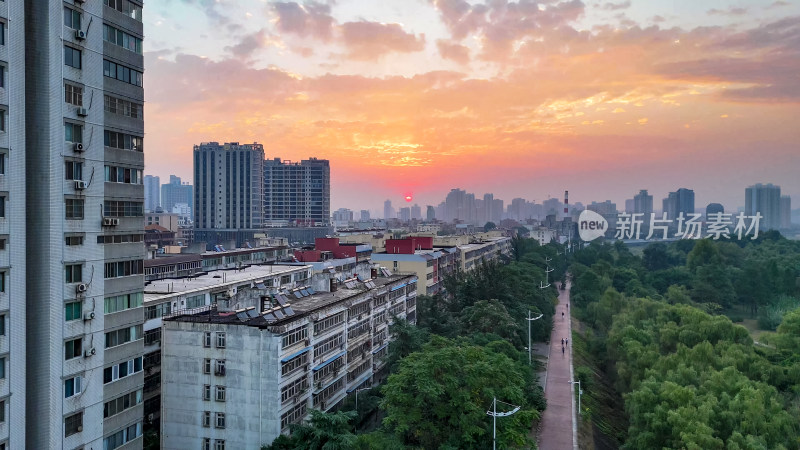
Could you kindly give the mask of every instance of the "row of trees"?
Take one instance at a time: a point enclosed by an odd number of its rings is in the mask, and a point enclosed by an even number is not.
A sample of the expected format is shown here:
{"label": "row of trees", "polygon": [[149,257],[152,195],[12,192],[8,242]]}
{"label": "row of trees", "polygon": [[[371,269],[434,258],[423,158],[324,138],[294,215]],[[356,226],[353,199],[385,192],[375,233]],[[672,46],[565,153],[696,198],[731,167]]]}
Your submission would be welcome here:
{"label": "row of trees", "polygon": [[[516,240],[513,260],[510,264],[486,263],[467,273],[456,273],[445,282],[448,295],[422,296],[417,299],[417,326],[398,318],[390,328],[389,362],[390,374],[381,389],[360,397],[359,411],[327,414],[314,410],[309,423],[294,427],[291,436],[282,436],[270,446],[271,450],[294,449],[382,449],[405,448],[444,449],[484,449],[492,446],[492,420],[486,413],[495,398],[521,407],[520,412],[497,421],[498,448],[536,447],[530,437],[531,425],[545,407],[543,392],[536,381],[535,368],[529,365],[527,351],[527,310],[546,315],[535,326],[534,339],[544,340],[553,322],[555,288],[539,289],[539,282],[545,280],[546,257],[555,259],[557,248],[539,247],[533,240]],[[380,428],[367,432],[354,429],[353,423],[370,423],[364,418],[373,415],[383,417]],[[362,405],[373,400],[379,411],[364,411]],[[563,276],[565,265],[550,264],[557,269],[549,275]]]}
{"label": "row of trees", "polygon": [[726,311],[737,305],[756,306],[752,312],[769,306],[778,298],[797,309],[797,278],[800,273],[800,246],[796,243],[773,237],[742,246],[732,242],[684,241],[669,245],[655,244],[645,249],[641,257],[633,255],[624,245],[594,244],[578,253],[571,269],[575,278],[572,300],[579,318],[591,327],[587,335],[591,351],[624,398],[624,409],[630,423],[625,448],[694,448],[698,449],[731,448],[800,448],[800,355],[800,308],[781,316],[776,334],[764,337],[757,345],[744,327],[733,324],[727,317],[710,313]]}

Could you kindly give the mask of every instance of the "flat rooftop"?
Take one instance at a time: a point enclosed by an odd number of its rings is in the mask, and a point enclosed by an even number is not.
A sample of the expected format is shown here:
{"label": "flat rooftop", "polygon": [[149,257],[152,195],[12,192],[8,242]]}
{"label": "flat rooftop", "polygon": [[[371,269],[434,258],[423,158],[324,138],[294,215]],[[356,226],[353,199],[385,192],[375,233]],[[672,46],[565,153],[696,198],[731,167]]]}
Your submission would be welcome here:
{"label": "flat rooftop", "polygon": [[[268,321],[264,316],[264,312],[251,311],[249,315],[232,311],[219,311],[213,305],[197,310],[183,310],[170,316],[166,316],[165,320],[243,325],[261,328],[281,325],[303,317],[315,311],[363,293],[369,290],[364,282],[354,281],[355,288],[340,287],[336,292],[319,292],[300,298],[296,298],[291,294],[287,296],[287,301],[282,308],[274,308],[268,311],[280,310],[282,317]],[[374,291],[393,283],[406,279],[406,283],[396,287],[401,287],[417,279],[416,275],[406,274],[393,274],[388,277],[374,278],[370,280],[375,286]]]}
{"label": "flat rooftop", "polygon": [[226,269],[204,272],[200,275],[174,279],[155,280],[147,282],[144,288],[144,303],[167,296],[171,297],[177,295],[206,290],[215,287],[223,287],[239,283],[270,278],[285,273],[292,272],[304,267],[311,268],[311,265],[254,265],[236,269]]}

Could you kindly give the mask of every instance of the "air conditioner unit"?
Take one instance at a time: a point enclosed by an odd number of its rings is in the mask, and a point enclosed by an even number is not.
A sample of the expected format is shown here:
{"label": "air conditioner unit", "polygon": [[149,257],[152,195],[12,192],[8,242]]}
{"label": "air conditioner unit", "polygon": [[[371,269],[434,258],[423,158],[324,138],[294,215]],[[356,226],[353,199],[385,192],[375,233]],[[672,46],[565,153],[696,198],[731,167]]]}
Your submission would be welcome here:
{"label": "air conditioner unit", "polygon": [[83,430],[82,424],[81,426],[80,424],[77,428],[77,432],[82,432]]}
{"label": "air conditioner unit", "polygon": [[85,31],[78,29],[79,30],[75,30],[74,36],[75,34],[75,39],[79,40],[83,40],[86,39],[86,35]]}
{"label": "air conditioner unit", "polygon": [[84,350],[84,357],[88,357],[92,356],[96,354],[96,349],[93,347]]}
{"label": "air conditioner unit", "polygon": [[88,111],[87,109],[82,107],[78,107],[76,113],[77,111],[77,115],[81,117],[84,117],[88,116]]}
{"label": "air conditioner unit", "polygon": [[78,152],[83,152],[84,148],[83,144],[78,142],[77,142],[73,144],[73,151]]}
{"label": "air conditioner unit", "polygon": [[74,185],[76,190],[83,190],[87,188],[88,186],[87,182],[86,182],[82,180],[75,180],[75,184]]}
{"label": "air conditioner unit", "polygon": [[131,149],[133,151],[139,151],[139,147],[135,145],[133,145]]}
{"label": "air conditioner unit", "polygon": [[117,218],[112,218],[111,221],[111,225],[114,226],[118,226],[120,224],[120,220]]}
{"label": "air conditioner unit", "polygon": [[96,313],[93,311],[89,311],[91,312],[86,312],[84,315],[84,320],[87,321],[92,320],[96,317]]}
{"label": "air conditioner unit", "polygon": [[85,293],[88,289],[88,284],[83,283],[79,283],[81,284],[76,285],[76,293]]}
{"label": "air conditioner unit", "polygon": [[103,218],[102,226],[112,226],[113,223],[112,222],[113,219],[111,218]]}

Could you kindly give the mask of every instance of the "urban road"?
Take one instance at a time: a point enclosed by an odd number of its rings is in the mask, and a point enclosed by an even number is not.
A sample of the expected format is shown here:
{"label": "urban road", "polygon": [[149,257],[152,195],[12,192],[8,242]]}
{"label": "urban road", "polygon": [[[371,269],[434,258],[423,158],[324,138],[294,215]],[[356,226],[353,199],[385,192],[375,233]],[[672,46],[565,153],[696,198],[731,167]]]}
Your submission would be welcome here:
{"label": "urban road", "polygon": [[547,401],[547,406],[542,416],[538,439],[539,450],[559,450],[578,449],[577,438],[577,424],[575,420],[575,403],[574,394],[575,388],[571,382],[573,378],[571,343],[565,345],[562,352],[562,339],[571,338],[571,326],[569,305],[570,284],[567,283],[566,289],[560,291],[550,341],[549,355],[547,365],[545,387],[545,397]]}

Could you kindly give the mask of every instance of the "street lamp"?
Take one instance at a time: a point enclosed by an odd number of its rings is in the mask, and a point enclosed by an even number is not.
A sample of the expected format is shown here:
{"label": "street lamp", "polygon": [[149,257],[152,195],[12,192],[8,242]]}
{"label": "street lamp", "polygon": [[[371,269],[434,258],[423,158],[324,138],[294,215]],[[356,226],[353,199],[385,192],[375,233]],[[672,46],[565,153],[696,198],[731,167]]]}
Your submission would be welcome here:
{"label": "street lamp", "polygon": [[358,410],[358,393],[361,391],[368,390],[372,388],[370,387],[366,387],[364,388],[360,388],[355,390],[355,405],[356,413]]}
{"label": "street lamp", "polygon": [[549,273],[553,271],[554,269],[549,268],[549,262],[552,261],[552,258],[545,257],[546,267],[546,283],[549,287]]}
{"label": "street lamp", "polygon": [[575,385],[573,384],[577,384],[579,389],[578,394],[578,410],[580,416],[581,414],[581,396],[583,392],[581,388],[581,384],[580,380],[576,381],[574,381],[570,380],[569,383]]}
{"label": "street lamp", "polygon": [[521,406],[516,406],[505,402],[501,402],[514,408],[510,411],[498,413],[496,410],[496,405],[497,401],[496,397],[493,397],[493,407],[491,411],[487,411],[487,415],[493,416],[493,449],[497,450],[496,449],[496,417],[506,417],[512,415],[520,410]]}
{"label": "street lamp", "polygon": [[529,364],[530,366],[532,362],[531,349],[531,322],[539,319],[543,317],[543,314],[540,314],[538,317],[534,318],[531,317],[531,312],[529,309],[528,313],[528,317],[526,319],[528,322],[528,348],[529,360]]}

